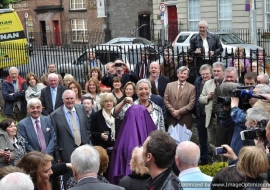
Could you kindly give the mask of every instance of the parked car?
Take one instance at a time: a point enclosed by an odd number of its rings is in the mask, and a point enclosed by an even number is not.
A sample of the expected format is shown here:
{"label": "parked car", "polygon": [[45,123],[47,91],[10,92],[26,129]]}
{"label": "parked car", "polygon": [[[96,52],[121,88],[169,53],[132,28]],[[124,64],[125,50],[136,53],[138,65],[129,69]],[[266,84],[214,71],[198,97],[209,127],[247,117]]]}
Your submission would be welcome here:
{"label": "parked car", "polygon": [[147,49],[149,51],[150,55],[150,60],[153,61],[158,61],[162,62],[163,60],[162,56],[158,54],[156,50],[151,47],[142,46],[139,48],[123,48],[120,46],[108,46],[101,45],[88,49],[87,49],[78,55],[78,58],[77,58],[70,63],[65,63],[58,65],[58,71],[61,75],[70,74],[74,76],[77,81],[81,84],[84,84],[87,79],[88,69],[85,64],[89,59],[88,57],[89,51],[95,52],[95,55],[96,59],[99,59],[103,66],[101,69],[103,70],[103,74],[105,74],[105,65],[109,62],[113,62],[116,58],[120,58],[128,65],[131,70],[134,70],[137,63],[141,61],[141,50]]}
{"label": "parked car", "polygon": [[104,44],[100,44],[103,45],[116,45],[127,44],[131,44],[148,45],[154,45],[154,43],[144,38],[140,37],[119,37],[115,38],[111,40]]}
{"label": "parked car", "polygon": [[[250,50],[252,50],[252,57],[256,57],[256,51],[257,49],[261,50],[264,48],[254,45],[245,43],[243,40],[236,35],[232,33],[228,32],[212,32],[210,33],[214,33],[219,36],[222,46],[224,50],[222,55],[224,58],[226,50],[224,49],[227,49],[227,53],[230,54],[239,46],[245,48],[246,56],[248,59],[250,56]],[[179,51],[180,52],[184,51],[185,53],[190,47],[190,40],[193,35],[198,34],[198,31],[183,31],[185,32],[180,32],[173,42],[172,44],[174,51],[175,52]]]}

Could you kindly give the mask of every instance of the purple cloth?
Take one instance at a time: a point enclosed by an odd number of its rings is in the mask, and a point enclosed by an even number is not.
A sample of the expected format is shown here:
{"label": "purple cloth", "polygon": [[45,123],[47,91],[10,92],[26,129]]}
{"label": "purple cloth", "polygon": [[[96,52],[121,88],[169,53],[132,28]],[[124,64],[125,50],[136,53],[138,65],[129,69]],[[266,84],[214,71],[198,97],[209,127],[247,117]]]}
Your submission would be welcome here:
{"label": "purple cloth", "polygon": [[153,131],[157,129],[151,117],[146,108],[140,105],[132,105],[127,111],[123,120],[115,142],[111,157],[109,169],[109,173],[108,178],[110,183],[117,184],[122,177],[131,174],[130,166],[129,161],[130,163],[133,148],[137,146],[142,146],[144,142],[152,130]]}
{"label": "purple cloth", "polygon": [[[250,67],[250,63],[248,59],[239,59],[241,61],[245,64],[245,69],[247,73],[248,71],[248,70]],[[232,58],[229,62],[227,67],[233,67],[233,61]],[[239,60],[237,59],[239,58],[234,58],[234,60]]]}

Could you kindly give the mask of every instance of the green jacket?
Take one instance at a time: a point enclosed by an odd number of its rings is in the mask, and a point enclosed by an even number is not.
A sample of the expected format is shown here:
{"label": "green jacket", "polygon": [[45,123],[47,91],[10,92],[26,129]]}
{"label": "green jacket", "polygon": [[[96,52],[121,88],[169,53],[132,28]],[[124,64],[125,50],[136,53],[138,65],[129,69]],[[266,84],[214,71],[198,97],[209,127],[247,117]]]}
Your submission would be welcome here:
{"label": "green jacket", "polygon": [[[0,128],[0,149],[4,150],[5,148],[9,148],[12,154],[13,154],[13,159],[15,156],[15,150],[12,144],[9,139],[8,134]],[[0,168],[5,167],[3,166],[7,166],[10,164],[6,162],[5,161],[4,159],[1,155],[0,160]]]}

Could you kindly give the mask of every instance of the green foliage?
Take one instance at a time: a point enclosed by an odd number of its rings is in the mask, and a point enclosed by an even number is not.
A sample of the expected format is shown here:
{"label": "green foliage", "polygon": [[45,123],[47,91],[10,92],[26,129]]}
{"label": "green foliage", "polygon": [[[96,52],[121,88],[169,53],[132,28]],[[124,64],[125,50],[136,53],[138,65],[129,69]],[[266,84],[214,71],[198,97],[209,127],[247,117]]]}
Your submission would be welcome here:
{"label": "green foliage", "polygon": [[19,2],[22,0],[3,0],[2,4],[5,5],[5,4],[9,4]]}
{"label": "green foliage", "polygon": [[211,165],[200,165],[199,167],[202,172],[203,173],[210,176],[214,177],[219,170],[223,168],[228,166],[228,163],[226,162],[215,162]]}

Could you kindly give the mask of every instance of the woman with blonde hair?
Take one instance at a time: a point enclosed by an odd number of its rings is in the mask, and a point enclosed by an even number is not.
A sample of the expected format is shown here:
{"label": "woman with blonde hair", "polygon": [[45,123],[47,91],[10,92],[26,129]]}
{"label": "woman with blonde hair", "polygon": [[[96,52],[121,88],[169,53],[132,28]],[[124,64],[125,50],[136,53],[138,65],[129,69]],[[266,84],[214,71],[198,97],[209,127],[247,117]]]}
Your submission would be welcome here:
{"label": "woman with blonde hair", "polygon": [[244,62],[239,59],[239,60],[237,59],[235,60],[234,61],[234,67],[237,71],[239,78],[239,83],[245,84],[244,83],[244,76],[246,72],[245,73],[245,69]]}
{"label": "woman with blonde hair", "polygon": [[95,111],[99,111],[101,108],[100,104],[99,103],[100,95],[101,91],[98,79],[94,78],[90,78],[90,81],[89,79],[88,84],[86,88],[87,88],[88,92],[88,93],[85,94],[84,97],[91,97],[94,101],[94,107],[93,107]]}
{"label": "woman with blonde hair", "polygon": [[145,167],[142,155],[143,153],[143,148],[138,146],[134,148],[132,152],[132,156],[130,162],[130,168],[132,172],[132,174],[127,175],[129,176],[124,176],[120,181],[118,185],[125,188],[127,190],[144,190],[146,186],[147,182],[147,181],[149,178],[150,177],[148,168],[146,167]]}
{"label": "woman with blonde hair", "polygon": [[112,114],[112,110],[116,104],[116,99],[113,95],[112,93],[102,93],[100,96],[100,100],[99,102],[101,109],[93,114],[91,122],[91,130],[92,144],[96,146],[101,146],[105,149],[110,153],[112,150],[114,146],[115,140],[117,136],[120,126],[121,122],[120,120],[115,118]]}
{"label": "woman with blonde hair", "polygon": [[63,77],[64,84],[67,88],[68,86],[68,84],[74,80],[75,80],[73,76],[70,74],[65,74],[64,79]]}
{"label": "woman with blonde hair", "polygon": [[246,57],[247,55],[244,56],[244,54],[245,48],[244,48],[240,46],[238,47],[234,50],[234,55],[233,57],[228,64],[228,67],[232,67],[234,66],[233,64],[235,60],[240,60],[244,63],[244,67],[245,67],[244,71],[247,72],[250,67],[250,63],[247,57]]}
{"label": "woman with blonde hair", "polygon": [[[245,146],[240,150],[238,158],[237,169],[239,171],[246,177],[246,183],[256,183],[261,184],[263,183],[263,179],[258,176],[262,173],[267,173],[268,166],[269,166],[268,162],[268,158],[263,150],[255,146]],[[246,188],[249,189],[249,187]]]}
{"label": "woman with blonde hair", "polygon": [[264,69],[261,65],[258,65],[257,61],[253,61],[249,70],[247,71],[252,72],[258,73],[257,74],[257,75],[264,74],[265,74]]}

